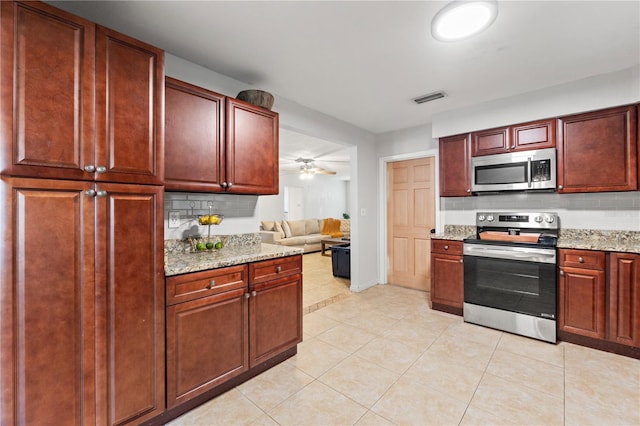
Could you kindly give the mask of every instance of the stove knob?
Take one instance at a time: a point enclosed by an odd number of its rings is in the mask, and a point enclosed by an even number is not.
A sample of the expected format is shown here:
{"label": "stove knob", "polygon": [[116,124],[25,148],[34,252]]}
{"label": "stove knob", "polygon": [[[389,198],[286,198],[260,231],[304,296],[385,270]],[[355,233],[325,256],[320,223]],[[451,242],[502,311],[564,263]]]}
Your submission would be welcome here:
{"label": "stove knob", "polygon": [[485,220],[485,216],[483,215],[479,215],[478,217],[478,221],[482,222],[483,221]]}
{"label": "stove knob", "polygon": [[535,218],[535,222],[540,223],[543,221],[543,217],[541,216],[536,216]]}
{"label": "stove knob", "polygon": [[492,222],[494,220],[494,216],[492,215],[488,215],[487,217],[487,221]]}
{"label": "stove knob", "polygon": [[546,222],[549,223],[553,223],[554,221],[554,217],[552,216],[547,216],[546,218]]}

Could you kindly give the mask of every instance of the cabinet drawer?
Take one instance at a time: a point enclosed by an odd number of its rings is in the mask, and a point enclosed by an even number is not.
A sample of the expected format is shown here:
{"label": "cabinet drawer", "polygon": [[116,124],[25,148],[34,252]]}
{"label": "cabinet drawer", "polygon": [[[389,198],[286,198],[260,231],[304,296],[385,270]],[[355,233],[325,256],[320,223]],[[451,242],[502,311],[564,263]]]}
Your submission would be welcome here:
{"label": "cabinet drawer", "polygon": [[302,255],[296,255],[282,258],[257,262],[249,264],[249,279],[251,283],[257,283],[271,280],[290,275],[297,274],[302,272]]}
{"label": "cabinet drawer", "polygon": [[574,267],[583,269],[604,270],[605,266],[605,253],[600,251],[569,249],[559,249],[559,265],[565,267]]}
{"label": "cabinet drawer", "polygon": [[247,287],[248,281],[247,269],[246,265],[241,265],[200,272],[186,274],[167,278],[166,283],[166,305],[172,305],[178,303],[216,294],[231,290]]}
{"label": "cabinet drawer", "polygon": [[448,240],[443,240],[431,239],[431,249],[433,253],[438,253],[456,255],[463,255],[463,246],[462,242],[458,241]]}

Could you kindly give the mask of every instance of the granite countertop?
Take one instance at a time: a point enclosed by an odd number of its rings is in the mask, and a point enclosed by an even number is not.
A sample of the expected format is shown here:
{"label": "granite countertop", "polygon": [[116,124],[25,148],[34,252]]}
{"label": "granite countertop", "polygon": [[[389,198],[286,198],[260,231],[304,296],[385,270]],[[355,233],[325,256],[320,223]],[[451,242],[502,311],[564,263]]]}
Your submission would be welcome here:
{"label": "granite countertop", "polygon": [[579,249],[619,252],[637,253],[640,254],[640,232],[634,231],[619,231],[599,230],[577,229],[561,229],[557,245],[558,248]]}
{"label": "granite countertop", "polygon": [[431,239],[437,239],[450,240],[461,241],[471,236],[475,235],[476,231],[476,227],[472,225],[445,225],[443,233],[432,234]]}
{"label": "granite countertop", "polygon": [[170,276],[212,269],[301,254],[305,251],[301,248],[261,243],[259,234],[243,234],[236,236],[213,237],[212,240],[223,241],[227,244],[221,249],[217,250],[196,251],[192,250],[191,245],[198,240],[173,240],[165,241],[165,254],[164,258],[165,268],[165,276]]}

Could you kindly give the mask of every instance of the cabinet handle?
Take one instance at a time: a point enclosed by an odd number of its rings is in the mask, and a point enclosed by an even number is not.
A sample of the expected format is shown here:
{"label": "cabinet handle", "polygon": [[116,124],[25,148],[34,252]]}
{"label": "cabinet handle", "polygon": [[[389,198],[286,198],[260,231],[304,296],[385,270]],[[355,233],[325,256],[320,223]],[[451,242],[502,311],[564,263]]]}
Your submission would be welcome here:
{"label": "cabinet handle", "polygon": [[583,257],[579,257],[578,259],[579,263],[584,263],[584,259]]}
{"label": "cabinet handle", "polygon": [[216,284],[215,280],[211,280],[207,286],[205,287],[210,290],[211,289],[216,285]]}
{"label": "cabinet handle", "polygon": [[563,270],[559,270],[561,271],[559,272],[562,277],[564,275],[564,271]]}
{"label": "cabinet handle", "polygon": [[281,266],[277,266],[276,269],[276,273],[280,273],[282,270]]}
{"label": "cabinet handle", "polygon": [[95,166],[90,164],[89,165],[85,165],[84,170],[85,171],[89,173],[93,173],[95,170]]}
{"label": "cabinet handle", "polygon": [[446,244],[444,247],[445,250],[448,250],[449,248],[448,244],[447,246]]}
{"label": "cabinet handle", "polygon": [[233,183],[229,182],[227,188],[227,189],[231,189],[233,185]]}
{"label": "cabinet handle", "polygon": [[101,173],[105,173],[107,172],[107,168],[104,166],[100,166],[96,167],[96,172]]}
{"label": "cabinet handle", "polygon": [[515,149],[516,147],[515,143],[514,145],[511,146],[511,149]]}
{"label": "cabinet handle", "polygon": [[248,293],[245,293],[244,296],[247,300],[248,299],[252,296]]}
{"label": "cabinet handle", "polygon": [[222,182],[221,185],[222,188],[226,189],[228,185],[227,182]]}
{"label": "cabinet handle", "polygon": [[463,263],[463,259],[461,259],[460,258],[459,263]]}
{"label": "cabinet handle", "polygon": [[90,197],[95,197],[96,195],[96,191],[94,189],[90,189],[85,191],[85,194]]}
{"label": "cabinet handle", "polygon": [[471,192],[471,189],[467,189],[466,192],[469,193]]}
{"label": "cabinet handle", "polygon": [[563,189],[563,185],[558,185],[558,189]]}
{"label": "cabinet handle", "polygon": [[255,290],[251,292],[251,296],[255,297],[257,296],[257,292]]}
{"label": "cabinet handle", "polygon": [[103,190],[99,190],[96,192],[96,196],[99,197],[105,197],[107,195],[107,191]]}

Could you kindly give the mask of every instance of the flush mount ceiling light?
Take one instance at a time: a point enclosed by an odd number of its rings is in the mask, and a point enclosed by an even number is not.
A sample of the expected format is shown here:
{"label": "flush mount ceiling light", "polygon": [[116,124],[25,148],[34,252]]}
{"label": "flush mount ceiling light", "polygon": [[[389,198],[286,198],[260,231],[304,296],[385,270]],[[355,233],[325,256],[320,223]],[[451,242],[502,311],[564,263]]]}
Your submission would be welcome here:
{"label": "flush mount ceiling light", "polygon": [[441,41],[455,41],[465,39],[482,31],[489,27],[496,19],[498,10],[496,1],[455,1],[447,5],[437,13],[432,22],[431,30],[433,37]]}

